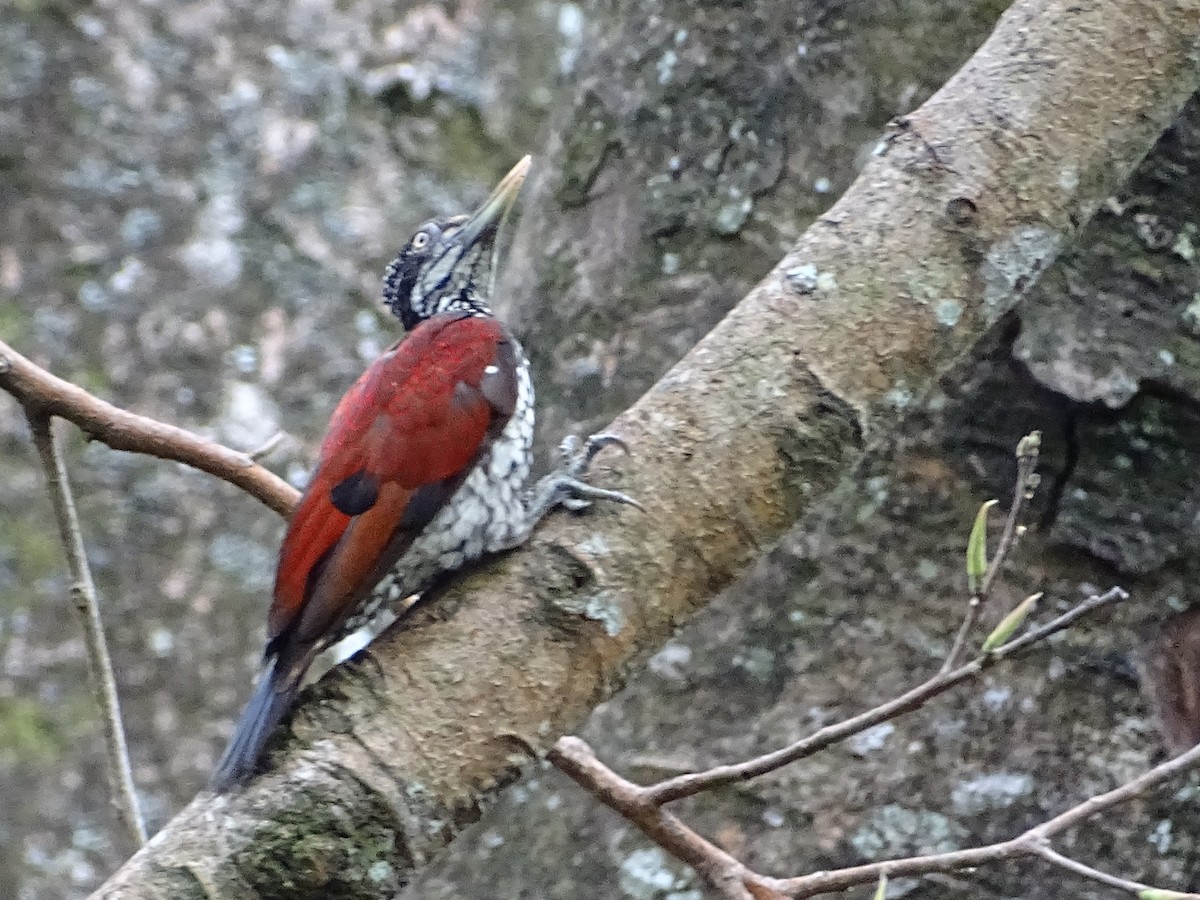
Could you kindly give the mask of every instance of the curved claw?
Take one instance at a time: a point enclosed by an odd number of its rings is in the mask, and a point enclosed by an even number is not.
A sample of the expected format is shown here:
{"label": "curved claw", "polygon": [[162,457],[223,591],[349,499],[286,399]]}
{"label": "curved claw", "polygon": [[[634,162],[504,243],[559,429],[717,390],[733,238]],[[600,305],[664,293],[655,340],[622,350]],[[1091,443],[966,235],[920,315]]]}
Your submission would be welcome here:
{"label": "curved claw", "polygon": [[614,502],[633,506],[644,512],[644,507],[630,496],[618,491],[595,487],[567,473],[563,473],[556,477],[554,485],[555,496],[554,504],[563,506],[573,511],[579,511],[591,506],[593,501]]}
{"label": "curved claw", "polygon": [[610,501],[632,506],[644,513],[646,512],[645,507],[635,499],[626,494],[616,491],[606,491],[604,496],[597,499],[605,499]]}
{"label": "curved claw", "polygon": [[570,434],[563,438],[559,447],[559,452],[564,464],[564,469],[574,476],[580,476],[586,473],[592,461],[605,447],[616,446],[628,455],[631,449],[625,440],[615,435],[603,433],[589,436],[583,443],[577,436]]}
{"label": "curved claw", "polygon": [[620,503],[633,506],[644,512],[644,507],[631,497],[621,492],[593,487],[582,480],[595,456],[607,447],[614,446],[626,453],[630,452],[628,443],[616,435],[603,433],[592,435],[582,442],[577,436],[569,434],[560,442],[559,451],[563,461],[562,468],[542,481],[551,486],[544,509],[558,504],[574,511],[580,511],[589,507],[596,500]]}
{"label": "curved claw", "polygon": [[570,486],[575,492],[574,497],[578,499],[585,498],[589,501],[600,500],[634,506],[645,513],[644,507],[637,501],[628,495],[618,491],[593,487],[581,482],[576,482]]}
{"label": "curved claw", "polygon": [[619,448],[627,455],[631,453],[628,443],[622,438],[616,435],[608,433],[590,435],[586,443],[586,452],[591,459],[603,449],[609,446],[614,446]]}

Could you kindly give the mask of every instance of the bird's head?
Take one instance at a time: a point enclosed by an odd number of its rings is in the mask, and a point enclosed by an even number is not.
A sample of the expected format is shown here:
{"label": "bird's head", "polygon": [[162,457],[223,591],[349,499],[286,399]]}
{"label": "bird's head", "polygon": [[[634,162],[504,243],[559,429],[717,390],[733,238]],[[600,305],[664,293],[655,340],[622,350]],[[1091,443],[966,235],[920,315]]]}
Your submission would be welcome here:
{"label": "bird's head", "polygon": [[385,303],[408,331],[435,314],[452,311],[491,315],[489,304],[493,288],[499,246],[497,238],[515,202],[530,165],[531,157],[525,156],[500,182],[474,214],[435,219],[419,228],[386,270],[383,294]]}

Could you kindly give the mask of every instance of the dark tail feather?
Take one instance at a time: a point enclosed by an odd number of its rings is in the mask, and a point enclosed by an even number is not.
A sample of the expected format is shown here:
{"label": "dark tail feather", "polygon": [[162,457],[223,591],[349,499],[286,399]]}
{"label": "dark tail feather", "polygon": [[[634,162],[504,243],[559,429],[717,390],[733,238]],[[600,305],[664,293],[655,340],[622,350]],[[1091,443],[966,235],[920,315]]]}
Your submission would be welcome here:
{"label": "dark tail feather", "polygon": [[278,657],[272,655],[261,674],[253,694],[241,716],[234,733],[217,766],[211,781],[211,788],[218,793],[223,793],[252,775],[266,743],[292,704],[297,692],[299,680],[279,670]]}

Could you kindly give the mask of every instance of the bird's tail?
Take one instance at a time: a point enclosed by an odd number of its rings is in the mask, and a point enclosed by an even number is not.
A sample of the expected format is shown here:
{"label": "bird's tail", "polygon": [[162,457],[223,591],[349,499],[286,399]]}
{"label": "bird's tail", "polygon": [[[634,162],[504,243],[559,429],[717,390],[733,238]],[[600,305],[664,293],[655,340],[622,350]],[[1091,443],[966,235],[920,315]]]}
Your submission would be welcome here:
{"label": "bird's tail", "polygon": [[298,691],[300,679],[292,676],[285,668],[281,669],[278,656],[271,656],[264,667],[254,691],[216,768],[210,786],[215,792],[222,793],[251,776],[266,743],[292,704]]}

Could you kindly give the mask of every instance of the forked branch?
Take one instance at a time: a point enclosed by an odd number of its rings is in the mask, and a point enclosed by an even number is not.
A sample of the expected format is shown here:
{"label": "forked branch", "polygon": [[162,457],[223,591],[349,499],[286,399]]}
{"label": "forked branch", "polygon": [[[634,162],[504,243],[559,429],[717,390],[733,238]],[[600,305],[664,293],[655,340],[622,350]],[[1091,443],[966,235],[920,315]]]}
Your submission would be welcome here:
{"label": "forked branch", "polygon": [[114,449],[133,452],[182,463],[217,477],[240,488],[281,515],[288,515],[300,493],[285,481],[255,462],[249,454],[236,451],[181,428],[121,409],[48,372],[0,341],[0,388],[11,394],[31,416],[56,416],[71,422],[86,434]]}
{"label": "forked branch", "polygon": [[[603,803],[618,812],[669,853],[693,867],[722,897],[739,900],[779,900],[810,897],[877,882],[882,877],[918,876],[951,872],[1025,856],[1038,856],[1055,865],[1085,877],[1136,894],[1157,891],[1151,886],[1115,876],[1070,858],[1050,848],[1050,840],[1103,811],[1137,797],[1200,764],[1200,746],[1162,764],[1114,790],[1090,798],[1010,840],[954,852],[890,860],[848,868],[783,879],[766,876],[752,870],[698,834],[664,806],[668,803],[715,787],[756,777],[815,753],[879,723],[915,709],[954,686],[975,677],[986,668],[1033,647],[1097,609],[1128,596],[1122,588],[1116,587],[1087,599],[1063,615],[947,673],[941,672],[908,693],[851,719],[823,729],[789,747],[734,765],[722,766],[644,786],[628,781],[604,765],[585,742],[575,736],[559,739],[549,756],[554,765]],[[1156,895],[1179,900],[1200,900],[1198,894],[1164,891]]]}

